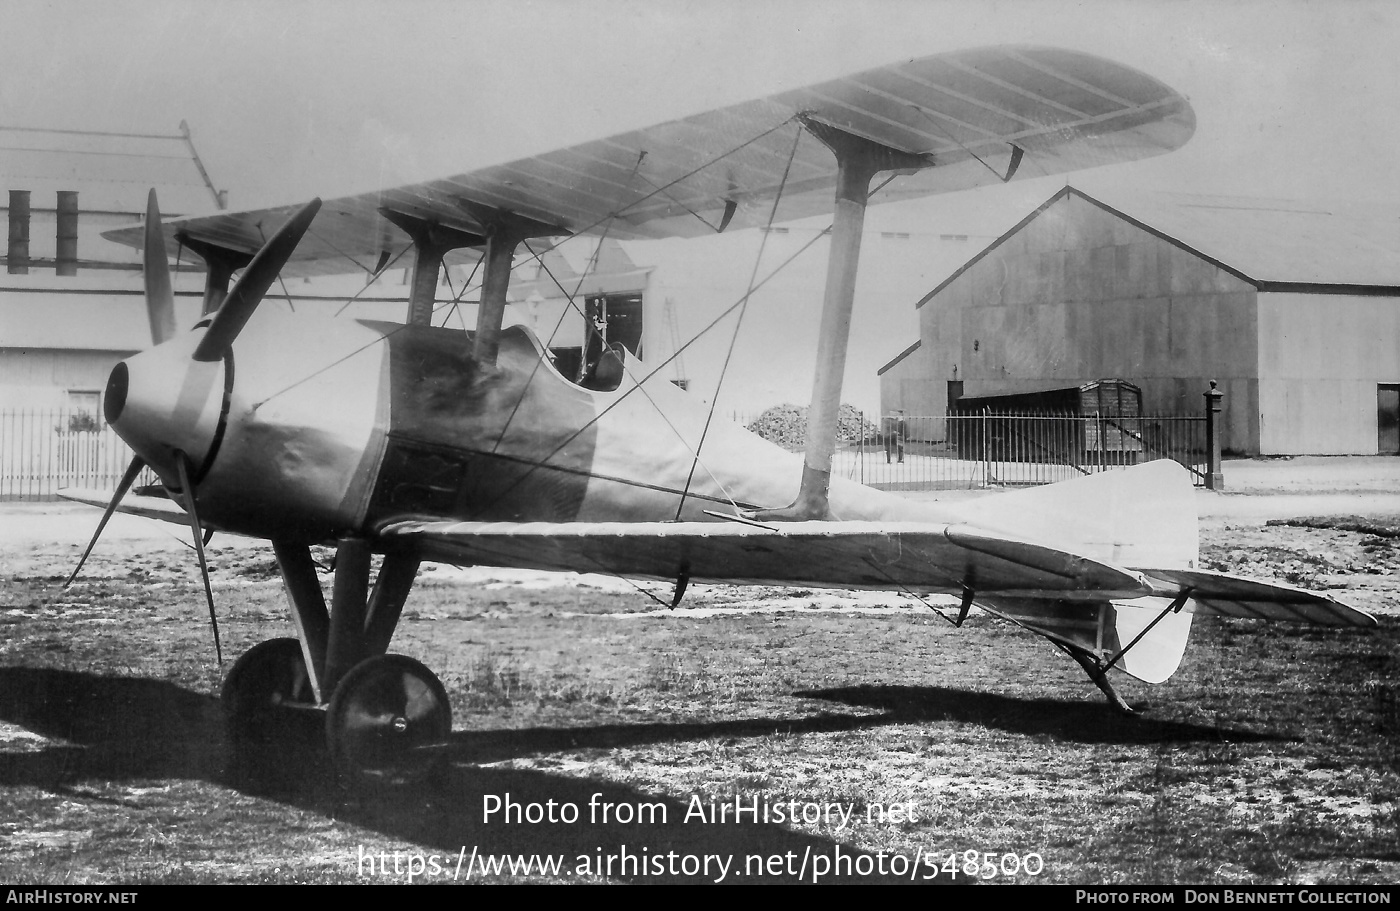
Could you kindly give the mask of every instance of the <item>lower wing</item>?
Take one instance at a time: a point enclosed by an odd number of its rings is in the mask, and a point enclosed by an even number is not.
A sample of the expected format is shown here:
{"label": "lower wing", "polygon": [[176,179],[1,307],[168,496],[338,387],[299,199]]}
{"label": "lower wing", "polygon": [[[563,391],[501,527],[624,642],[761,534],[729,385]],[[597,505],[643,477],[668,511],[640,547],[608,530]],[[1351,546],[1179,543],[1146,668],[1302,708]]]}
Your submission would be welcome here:
{"label": "lower wing", "polygon": [[[176,502],[163,494],[157,495],[136,495],[135,491],[117,506],[115,512],[162,520],[188,527],[189,517],[183,508]],[[109,505],[114,491],[79,488],[62,488],[55,493],[62,498],[104,509]]]}
{"label": "lower wing", "polygon": [[983,592],[1064,598],[1140,597],[1151,593],[1150,583],[1139,573],[1069,552],[987,533],[970,526],[929,523],[799,522],[762,525],[737,522],[621,523],[485,523],[406,520],[385,525],[378,533],[385,546],[408,546],[427,559],[456,564],[478,564],[534,569],[609,573],[623,576],[960,594],[967,596]]}
{"label": "lower wing", "polygon": [[1130,569],[962,525],[819,522],[776,523],[768,526],[733,523],[487,523],[400,521],[380,530],[386,546],[406,545],[427,559],[450,563],[607,573],[668,579],[777,584],[961,594],[965,600],[1046,637],[1096,667],[1100,676],[1113,666],[1149,683],[1161,683],[1177,671],[1185,651],[1194,613],[1343,626],[1375,626],[1375,618],[1328,597],[1288,586],[1195,569]]}

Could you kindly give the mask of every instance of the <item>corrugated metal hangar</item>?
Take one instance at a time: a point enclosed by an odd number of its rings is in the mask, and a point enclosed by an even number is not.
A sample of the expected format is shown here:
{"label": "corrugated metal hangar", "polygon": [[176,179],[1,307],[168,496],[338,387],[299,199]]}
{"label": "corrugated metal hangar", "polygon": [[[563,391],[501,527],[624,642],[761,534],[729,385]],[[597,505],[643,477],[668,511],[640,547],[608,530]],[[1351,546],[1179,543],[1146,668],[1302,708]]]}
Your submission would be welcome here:
{"label": "corrugated metal hangar", "polygon": [[943,415],[951,395],[986,396],[1059,388],[1113,376],[1141,386],[1144,414],[1199,414],[1211,379],[1224,394],[1224,449],[1239,454],[1400,454],[1400,216],[1393,212],[1291,201],[1144,193],[1113,200],[1066,186],[920,300],[920,338],[880,370],[882,409],[914,415]]}

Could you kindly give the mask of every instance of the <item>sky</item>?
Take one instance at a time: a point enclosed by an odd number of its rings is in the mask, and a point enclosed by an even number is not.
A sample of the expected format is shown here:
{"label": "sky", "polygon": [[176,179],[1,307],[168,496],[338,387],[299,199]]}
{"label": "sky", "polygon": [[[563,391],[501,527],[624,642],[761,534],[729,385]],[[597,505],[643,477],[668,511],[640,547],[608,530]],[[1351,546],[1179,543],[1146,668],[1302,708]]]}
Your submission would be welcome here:
{"label": "sky", "polygon": [[[1171,155],[1083,174],[1083,185],[1400,204],[1400,181],[1391,176],[1391,159],[1400,142],[1400,4],[1357,0],[1168,0],[940,2],[936,0],[462,0],[308,0],[65,2],[6,1],[0,11],[7,52],[0,56],[0,125],[170,133],[185,119],[214,182],[241,208],[357,192],[467,171],[901,60],[966,47],[1000,44],[1049,44],[1100,54],[1141,69],[1187,95],[1197,114],[1197,134]],[[1009,226],[1065,183],[1061,176],[941,197],[915,207],[889,207],[883,223],[946,223],[993,231]],[[868,393],[874,369],[914,339],[913,300],[865,319],[878,332],[855,335],[849,372]]]}

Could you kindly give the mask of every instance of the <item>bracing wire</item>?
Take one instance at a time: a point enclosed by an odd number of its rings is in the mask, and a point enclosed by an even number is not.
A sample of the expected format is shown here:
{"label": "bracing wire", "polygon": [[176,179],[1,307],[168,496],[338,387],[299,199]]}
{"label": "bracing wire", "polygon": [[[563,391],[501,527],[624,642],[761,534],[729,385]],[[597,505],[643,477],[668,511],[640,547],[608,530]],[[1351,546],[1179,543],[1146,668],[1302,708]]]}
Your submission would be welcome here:
{"label": "bracing wire", "polygon": [[[917,105],[910,106],[920,114],[955,144],[1003,182],[1010,180],[1010,174],[1004,175],[999,172],[959,140],[925,109]],[[1013,143],[1006,142],[1014,149],[1019,156],[1025,151]],[[1036,161],[1035,166],[1045,174],[1045,169]],[[1018,162],[1013,157],[1013,171]],[[999,141],[1003,141],[999,137],[995,137]]]}
{"label": "bracing wire", "polygon": [[[460,292],[456,292],[451,303],[452,309],[444,318],[442,324],[445,328],[453,313],[457,315],[464,332],[467,328],[464,315],[459,306],[468,291],[472,287],[471,283],[485,258],[477,260],[464,283]],[[451,290],[450,274],[447,281]]]}
{"label": "bracing wire", "polygon": [[[341,307],[335,314],[333,318],[338,317],[353,303],[369,289],[372,285],[374,281],[370,281],[361,289],[355,292]],[[389,269],[411,249],[411,245],[405,247],[387,263],[375,276],[375,280]]]}
{"label": "bracing wire", "polygon": [[[673,353],[658,364],[632,388],[623,392],[596,415],[559,444],[536,465],[520,475],[491,502],[496,503],[512,492],[532,474],[536,468],[541,467],[615,408],[638,388],[682,355],[684,351],[712,330],[743,304],[747,295],[729,306]],[[828,226],[809,240],[772,270],[765,278],[754,286],[752,293],[759,290],[819,240],[828,235],[832,228]],[[900,175],[894,174],[884,180],[870,192],[872,197]]]}
{"label": "bracing wire", "polygon": [[[513,481],[493,502],[497,502],[510,493],[531,475],[537,468],[541,467],[628,397],[683,354],[685,350],[707,334],[791,263],[830,231],[829,227],[813,237],[778,265],[739,300],[729,306],[713,320],[628,389],[620,394],[601,411]],[[792,117],[763,130],[728,150],[718,154],[651,192],[575,231],[574,236],[587,233],[598,226],[614,219],[710,166],[761,140],[797,118]],[[406,327],[398,327],[281,389],[254,404],[254,409],[304,383],[372,346],[386,340]],[[361,288],[336,312],[337,317],[366,290]],[[391,267],[410,249],[411,245],[405,247],[385,266],[385,270]],[[560,245],[556,243],[536,253],[531,251],[537,259]],[[872,196],[895,178],[893,174],[870,192]],[[634,172],[639,168],[646,152],[641,152],[634,167]],[[576,294],[584,279],[580,277]]]}
{"label": "bracing wire", "polygon": [[[587,277],[596,266],[613,223],[611,214],[606,220],[606,225],[588,262],[578,279],[572,294],[566,292],[546,266],[540,254],[536,254],[530,246],[528,240],[522,241],[526,248],[565,295],[569,303],[577,309],[575,299]],[[494,444],[492,448],[493,453],[497,451],[523,403],[525,395],[543,363],[542,359],[535,363]],[[638,155],[627,180],[623,184],[624,188],[630,185],[637,174],[646,154],[643,150]],[[562,324],[567,309],[561,313],[549,338],[550,343]],[[591,323],[585,315],[583,320],[586,332],[592,331]],[[587,352],[586,340],[581,355]]]}
{"label": "bracing wire", "polygon": [[[675,519],[679,521],[693,480],[696,466],[700,459],[700,452],[708,435],[719,396],[754,288],[754,284],[766,247],[770,232],[765,228],[750,276],[747,290],[743,296],[734,328],[701,434],[694,451],[694,457],[677,507]],[[771,228],[780,204],[803,131],[800,125],[796,131],[789,157],[769,214],[766,228]]]}
{"label": "bracing wire", "polygon": [[[282,289],[284,298],[292,312],[296,312],[294,303],[282,277],[280,268],[277,274],[278,282]],[[256,225],[262,244],[265,246],[267,242],[263,231],[261,221]]]}
{"label": "bracing wire", "polygon": [[[670,364],[689,347],[710,332],[741,305],[742,298],[722,312],[713,320],[643,377],[631,388],[625,390],[596,415],[559,444],[541,460],[541,466],[617,407],[629,396]],[[754,287],[753,291],[757,291],[789,264],[829,232],[829,228],[815,236],[790,256]],[[514,480],[512,484],[500,493],[494,503],[509,494],[533,472],[533,467]]]}
{"label": "bracing wire", "polygon": [[[642,386],[643,382],[655,375],[655,370],[641,381],[637,381],[635,376],[629,364],[624,359],[623,366],[626,375],[634,384],[634,389],[640,389],[643,395],[648,401],[685,449],[695,459],[691,470],[693,475],[696,463],[704,470],[729,503],[738,512],[739,506],[725,486],[699,459],[698,449],[691,447],[680,430],[655,400],[647,389]],[[583,318],[587,332],[597,332],[591,325],[585,314],[578,308],[575,298],[569,295],[546,265],[540,260],[541,266],[560,291],[564,293],[568,299],[568,306],[561,315],[555,327],[556,332],[563,319],[570,307]],[[530,247],[526,242],[527,250]]]}
{"label": "bracing wire", "polygon": [[363,271],[371,277],[376,276],[376,272],[371,268],[366,266],[342,250],[323,236],[308,228],[307,234],[324,244],[341,257],[345,259]]}

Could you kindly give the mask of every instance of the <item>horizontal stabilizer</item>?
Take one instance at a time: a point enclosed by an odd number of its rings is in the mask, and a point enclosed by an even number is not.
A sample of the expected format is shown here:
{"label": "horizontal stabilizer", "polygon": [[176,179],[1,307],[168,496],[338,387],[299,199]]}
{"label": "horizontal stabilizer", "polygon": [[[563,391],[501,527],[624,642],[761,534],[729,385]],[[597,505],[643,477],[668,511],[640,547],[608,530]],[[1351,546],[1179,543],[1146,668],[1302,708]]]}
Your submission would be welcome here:
{"label": "horizontal stabilizer", "polygon": [[1240,618],[1292,621],[1331,626],[1375,627],[1378,623],[1373,616],[1323,595],[1287,585],[1240,577],[1207,570],[1163,569],[1142,569],[1154,583],[1154,587],[1172,592],[1191,589],[1186,611]]}

